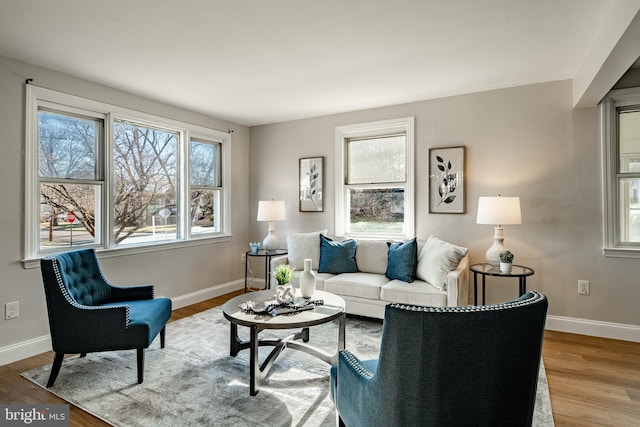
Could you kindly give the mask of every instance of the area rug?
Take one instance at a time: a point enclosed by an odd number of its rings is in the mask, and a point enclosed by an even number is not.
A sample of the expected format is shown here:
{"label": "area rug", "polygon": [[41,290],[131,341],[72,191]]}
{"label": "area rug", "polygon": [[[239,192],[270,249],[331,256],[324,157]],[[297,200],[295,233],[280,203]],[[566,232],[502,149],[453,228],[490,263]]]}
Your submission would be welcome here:
{"label": "area rug", "polygon": [[[255,397],[249,396],[249,350],[242,350],[237,357],[229,357],[229,323],[223,316],[221,306],[171,323],[167,326],[166,347],[160,350],[158,338],[146,352],[144,383],[139,386],[136,382],[136,351],[123,351],[88,354],[85,358],[73,357],[65,360],[55,385],[49,391],[114,426],[295,426],[335,426],[335,410],[329,395],[329,366],[303,352],[287,349],[280,355]],[[346,348],[363,359],[377,358],[382,326],[380,321],[348,317],[346,325]],[[534,426],[554,426],[544,366],[541,366],[534,419]],[[336,348],[338,329],[336,322],[311,328],[311,343],[328,351]],[[21,374],[44,389],[52,366],[48,365]],[[264,359],[272,347],[260,347],[260,359]],[[282,336],[283,331],[276,331],[272,334]],[[240,327],[240,332],[248,333],[248,329]],[[263,331],[267,335],[272,331]]]}

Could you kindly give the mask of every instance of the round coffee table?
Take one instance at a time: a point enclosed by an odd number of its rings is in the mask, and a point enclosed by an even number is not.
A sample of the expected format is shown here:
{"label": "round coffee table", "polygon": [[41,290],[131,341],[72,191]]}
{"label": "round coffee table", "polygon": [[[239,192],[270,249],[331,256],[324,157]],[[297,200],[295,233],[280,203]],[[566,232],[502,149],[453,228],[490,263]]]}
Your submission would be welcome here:
{"label": "round coffee table", "polygon": [[[262,309],[265,301],[275,300],[275,290],[266,290],[240,295],[229,300],[223,306],[224,317],[230,321],[230,356],[235,357],[240,350],[250,348],[250,395],[254,396],[258,393],[261,381],[268,373],[278,355],[286,348],[290,348],[305,352],[322,360],[331,365],[337,364],[338,352],[345,348],[345,321],[346,317],[344,300],[338,296],[327,292],[315,291],[311,301],[323,300],[323,305],[318,305],[312,310],[302,311],[289,315],[276,315],[247,313],[241,309],[240,305],[249,301],[255,302],[256,311]],[[338,349],[333,355],[308,344],[310,327],[336,320],[339,320]],[[296,329],[302,327],[301,331],[280,339],[259,339],[257,334],[266,329]],[[275,347],[259,367],[258,346],[273,346]],[[238,337],[238,325],[250,327],[250,341],[244,341]]]}

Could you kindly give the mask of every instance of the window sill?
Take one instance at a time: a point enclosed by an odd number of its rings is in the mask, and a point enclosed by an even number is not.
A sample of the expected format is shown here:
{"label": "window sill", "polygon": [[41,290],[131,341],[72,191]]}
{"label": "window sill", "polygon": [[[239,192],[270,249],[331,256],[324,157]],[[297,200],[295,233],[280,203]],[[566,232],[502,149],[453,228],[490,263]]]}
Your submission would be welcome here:
{"label": "window sill", "polygon": [[638,248],[603,248],[603,253],[606,257],[619,258],[640,258],[640,247]]}
{"label": "window sill", "polygon": [[[202,237],[196,238],[186,241],[178,241],[162,243],[151,245],[126,246],[110,249],[104,249],[96,248],[96,252],[99,259],[131,255],[136,254],[160,251],[169,250],[180,248],[204,245],[223,242],[227,242],[231,240],[231,235],[219,235],[215,237]],[[41,257],[26,259],[21,260],[24,269],[39,268],[41,258],[49,255],[44,253]],[[82,249],[80,246],[74,249]]]}
{"label": "window sill", "polygon": [[382,240],[389,241],[405,241],[411,239],[416,236],[409,236],[402,234],[385,234],[363,233],[344,233],[342,237],[352,239]]}

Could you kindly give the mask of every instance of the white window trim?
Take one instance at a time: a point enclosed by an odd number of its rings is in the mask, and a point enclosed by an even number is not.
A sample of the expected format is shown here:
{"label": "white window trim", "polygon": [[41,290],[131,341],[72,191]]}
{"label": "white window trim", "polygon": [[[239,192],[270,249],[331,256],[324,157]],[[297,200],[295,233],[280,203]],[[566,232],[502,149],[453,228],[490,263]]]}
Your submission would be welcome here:
{"label": "white window trim", "polygon": [[[75,111],[85,115],[89,112],[104,120],[105,132],[104,150],[105,160],[105,182],[108,184],[113,173],[112,155],[113,145],[111,131],[114,119],[130,119],[142,124],[146,124],[179,132],[183,139],[178,156],[181,173],[179,180],[181,203],[184,209],[189,206],[188,193],[189,184],[188,175],[188,143],[191,137],[222,143],[221,152],[222,183],[221,208],[222,216],[219,233],[185,236],[188,218],[184,218],[179,227],[178,236],[182,240],[141,245],[130,245],[115,247],[111,231],[113,222],[109,208],[103,214],[102,220],[108,225],[101,229],[103,246],[97,247],[101,255],[115,256],[156,251],[180,247],[202,245],[216,241],[229,241],[231,237],[231,193],[230,189],[231,137],[230,133],[137,111],[32,85],[26,85],[25,144],[25,216],[24,243],[25,253],[22,261],[24,268],[33,268],[39,266],[39,261],[43,254],[39,252],[39,234],[36,230],[39,223],[38,156],[38,107],[46,106],[62,111]],[[105,185],[103,193],[103,207],[111,207],[108,201],[112,198],[110,185]]]}
{"label": "white window trim", "polygon": [[340,236],[363,236],[362,234],[346,233],[345,225],[349,220],[350,216],[347,208],[348,204],[345,188],[345,145],[348,139],[355,138],[369,137],[399,133],[406,133],[406,167],[407,181],[405,185],[405,197],[404,218],[405,226],[402,235],[384,235],[380,234],[368,235],[367,237],[383,239],[387,238],[400,239],[407,239],[415,237],[415,231],[414,156],[414,117],[401,118],[370,122],[336,127],[335,136],[336,171],[335,178],[335,235]]}
{"label": "white window trim", "polygon": [[617,108],[632,105],[640,105],[640,88],[631,88],[612,91],[602,100],[601,107],[602,139],[603,213],[604,224],[603,231],[603,254],[608,257],[629,258],[640,258],[640,243],[624,243],[619,240],[619,233],[620,209],[619,204],[618,159]]}
{"label": "white window trim", "polygon": [[[211,143],[220,143],[221,167],[222,168],[220,179],[222,182],[222,186],[201,187],[210,190],[219,190],[222,196],[227,193],[224,188],[227,177],[222,173],[229,170],[229,164],[224,163],[227,158],[222,153],[227,150],[226,145],[218,141],[212,141],[212,138],[204,134],[200,134],[192,131],[188,133],[184,143],[185,154],[183,157],[185,165],[180,165],[185,171],[184,178],[187,182],[190,188],[190,163],[186,160],[191,158],[191,141],[194,140]],[[220,230],[225,230],[224,225],[226,222],[230,211],[224,208],[228,207],[230,203],[225,203],[215,204],[214,217],[223,217],[219,226]],[[186,213],[191,210],[191,201],[189,196],[185,194],[181,202]],[[186,231],[191,219],[188,215],[183,215],[183,220],[182,225]],[[193,235],[191,232],[190,239],[207,238],[211,236],[207,234],[199,234]],[[224,204],[222,210],[220,204]],[[224,211],[224,215],[220,214]]]}

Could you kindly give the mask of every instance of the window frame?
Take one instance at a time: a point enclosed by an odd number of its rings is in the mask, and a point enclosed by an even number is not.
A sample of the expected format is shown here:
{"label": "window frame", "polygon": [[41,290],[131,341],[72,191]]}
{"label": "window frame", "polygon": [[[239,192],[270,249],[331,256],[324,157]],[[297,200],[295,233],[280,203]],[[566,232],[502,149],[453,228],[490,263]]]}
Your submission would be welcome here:
{"label": "window frame", "polygon": [[633,258],[640,258],[640,242],[622,242],[620,238],[621,222],[620,201],[621,203],[620,181],[630,178],[640,178],[640,173],[628,172],[620,172],[620,157],[618,133],[618,110],[625,107],[640,106],[640,87],[610,91],[601,103],[602,145],[603,191],[603,254],[608,257]]}
{"label": "window frame", "polygon": [[[33,221],[40,223],[40,189],[42,184],[60,185],[64,184],[71,185],[91,185],[99,188],[100,194],[100,200],[96,210],[96,225],[96,229],[102,230],[105,218],[103,210],[107,195],[107,187],[105,177],[105,140],[108,124],[108,118],[105,114],[78,108],[67,105],[55,104],[48,101],[41,101],[34,111],[35,125],[34,131],[35,147],[30,147],[27,139],[27,143],[25,159],[34,161],[34,171],[31,177],[35,180],[33,189],[37,194],[37,201],[35,201],[34,209],[30,211],[25,208],[26,220],[27,225],[29,212],[33,214]],[[39,155],[38,127],[40,110],[54,114],[94,120],[101,123],[100,133],[96,137],[97,144],[94,175],[93,179],[81,178],[41,177],[39,171]],[[39,252],[39,233],[34,226],[26,229],[26,234],[33,233],[35,249]],[[83,246],[84,247],[101,247],[105,241],[105,234],[101,232],[94,237],[95,244]],[[29,148],[33,148],[34,158],[29,159]],[[56,252],[52,251],[42,251],[42,255]],[[29,184],[28,176],[25,180],[28,190]],[[25,191],[25,203],[29,197]],[[25,242],[25,249],[29,244]],[[27,173],[30,168],[26,167]],[[27,121],[27,132],[29,126]],[[100,215],[97,214],[100,209]]]}
{"label": "window frame", "polygon": [[[335,127],[335,152],[336,156],[335,189],[335,235],[359,238],[388,239],[409,239],[415,237],[415,213],[414,150],[415,144],[414,135],[415,117],[408,117],[361,123]],[[346,184],[347,174],[347,145],[350,139],[374,138],[388,136],[395,134],[405,134],[405,163],[406,182],[390,184],[356,184],[350,185]],[[348,200],[350,188],[375,188],[404,187],[404,219],[403,232],[395,234],[387,233],[369,233],[347,232],[350,219],[349,204]]]}
{"label": "window frame", "polygon": [[[162,250],[178,247],[207,244],[213,241],[228,241],[231,237],[230,193],[231,133],[225,132],[81,97],[27,84],[26,88],[25,143],[24,255],[22,261],[25,268],[37,267],[42,256],[80,248],[67,248],[44,251],[40,250],[39,230],[40,214],[39,167],[38,113],[41,108],[57,113],[99,118],[103,121],[103,134],[100,138],[99,157],[99,168],[102,172],[101,224],[99,244],[81,247],[94,247],[102,254],[113,256]],[[176,240],[138,244],[116,245],[113,233],[113,193],[114,189],[113,138],[112,132],[115,120],[125,120],[142,126],[146,125],[179,133],[177,158],[179,171],[177,184],[178,204],[183,213],[178,224]],[[190,235],[190,191],[189,148],[191,139],[220,144],[221,155],[218,163],[221,171],[220,202],[220,224],[218,232]]]}
{"label": "window frame", "polygon": [[187,152],[184,158],[189,159],[190,165],[191,153],[191,146],[192,142],[210,145],[214,147],[218,160],[219,167],[216,171],[213,185],[199,185],[191,184],[191,168],[188,169],[188,173],[185,177],[190,192],[185,196],[186,200],[186,208],[189,213],[191,210],[191,192],[195,189],[199,190],[212,191],[214,194],[214,200],[218,202],[214,204],[214,231],[193,234],[190,226],[191,222],[191,217],[185,218],[185,221],[189,223],[189,238],[201,238],[220,232],[223,228],[224,219],[227,215],[222,215],[222,211],[221,207],[224,191],[223,182],[226,182],[223,178],[223,169],[228,169],[222,167],[222,158],[223,146],[222,142],[210,140],[212,138],[201,137],[195,132],[190,134],[190,138],[186,141]]}

